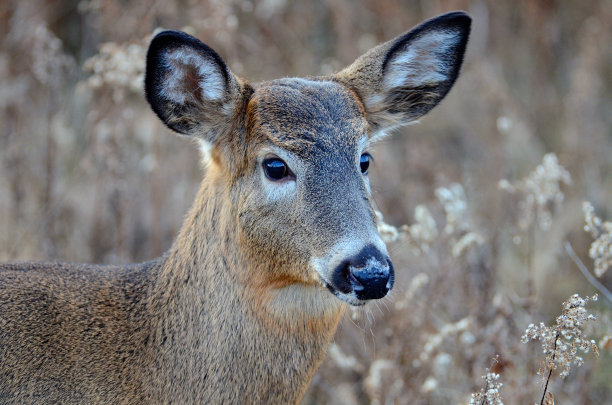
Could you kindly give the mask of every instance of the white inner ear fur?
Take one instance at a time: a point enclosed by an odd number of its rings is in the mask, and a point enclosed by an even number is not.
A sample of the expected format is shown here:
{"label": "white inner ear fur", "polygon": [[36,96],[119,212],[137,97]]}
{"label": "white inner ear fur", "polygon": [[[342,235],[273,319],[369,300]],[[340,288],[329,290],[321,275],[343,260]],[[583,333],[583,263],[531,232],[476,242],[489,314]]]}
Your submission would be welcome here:
{"label": "white inner ear fur", "polygon": [[[216,62],[210,58],[200,54],[200,53],[187,47],[183,47],[167,52],[164,56],[164,61],[168,69],[163,86],[160,91],[160,96],[179,104],[183,104],[188,101],[196,103],[198,99],[220,102],[224,99],[226,89],[224,76]],[[193,90],[184,87],[186,75],[193,74],[194,68],[197,75],[198,90],[200,91],[200,98],[190,92]]]}
{"label": "white inner ear fur", "polygon": [[424,33],[408,42],[403,49],[396,51],[387,64],[385,75],[383,79],[383,85],[386,90],[398,87],[417,87],[425,85],[438,83],[447,80],[453,66],[446,61],[446,57],[461,39],[459,32],[454,30],[437,30]]}

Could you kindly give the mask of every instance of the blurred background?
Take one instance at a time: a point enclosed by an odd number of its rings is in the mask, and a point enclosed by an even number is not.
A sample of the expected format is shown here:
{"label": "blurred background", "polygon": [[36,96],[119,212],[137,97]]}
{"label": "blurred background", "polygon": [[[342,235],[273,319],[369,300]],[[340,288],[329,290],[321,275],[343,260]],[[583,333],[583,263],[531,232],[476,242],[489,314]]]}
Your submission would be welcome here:
{"label": "blurred background", "polygon": [[[594,237],[583,230],[582,200],[591,201],[601,219],[612,219],[612,0],[575,1],[387,0],[241,1],[148,0],[135,2],[116,0],[3,0],[0,4],[0,261],[51,260],[105,263],[140,262],[163,254],[170,246],[195,195],[203,173],[195,144],[168,131],[149,109],[143,97],[142,80],[146,47],[156,29],[180,29],[196,36],[217,51],[237,75],[256,81],[282,77],[326,74],[337,71],[376,44],[395,37],[427,18],[452,10],[465,9],[475,20],[461,77],[446,99],[418,124],[406,127],[376,146],[371,174],[376,202],[390,228],[389,245],[399,279],[392,295],[381,303],[347,313],[325,360],[315,377],[303,404],[469,404],[470,394],[485,387],[482,377],[488,367],[499,373],[505,403],[539,403],[544,382],[537,372],[543,359],[539,344],[519,342],[528,323],[552,323],[570,294],[592,295],[596,291],[569,257],[563,243],[569,241],[587,268],[594,271],[589,249]],[[551,389],[559,403],[612,404],[612,353],[604,336],[611,334],[611,303],[601,298],[591,309],[599,318],[587,331],[600,344],[600,356],[585,355],[585,364],[563,380],[554,372]],[[598,280],[611,289],[612,271]]]}

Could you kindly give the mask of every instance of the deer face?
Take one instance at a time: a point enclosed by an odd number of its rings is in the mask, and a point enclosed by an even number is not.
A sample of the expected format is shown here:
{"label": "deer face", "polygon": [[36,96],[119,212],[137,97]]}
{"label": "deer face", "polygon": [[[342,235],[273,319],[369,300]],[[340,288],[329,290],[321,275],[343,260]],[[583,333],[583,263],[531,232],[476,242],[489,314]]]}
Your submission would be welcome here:
{"label": "deer face", "polygon": [[252,278],[280,288],[292,285],[323,286],[343,301],[352,305],[361,305],[370,300],[384,297],[393,286],[394,271],[385,246],[377,232],[368,177],[371,144],[391,128],[406,124],[429,111],[446,95],[458,75],[469,32],[470,20],[464,13],[451,13],[429,21],[398,38],[374,48],[346,69],[333,76],[309,79],[281,79],[252,86],[234,76],[215,52],[197,40],[180,32],[164,31],[153,39],[147,58],[146,95],[153,109],[170,128],[184,134],[193,135],[212,145],[215,173],[224,173],[224,188],[236,219],[241,248],[259,273]]}
{"label": "deer face", "polygon": [[299,282],[319,282],[344,301],[354,305],[385,296],[393,284],[393,268],[387,254],[385,246],[377,232],[373,210],[371,206],[368,170],[371,157],[369,153],[368,124],[361,102],[352,91],[338,83],[326,80],[284,79],[261,84],[256,88],[248,104],[246,125],[251,166],[251,194],[240,210],[240,223],[247,240],[269,259],[280,254],[287,262],[296,264]]}

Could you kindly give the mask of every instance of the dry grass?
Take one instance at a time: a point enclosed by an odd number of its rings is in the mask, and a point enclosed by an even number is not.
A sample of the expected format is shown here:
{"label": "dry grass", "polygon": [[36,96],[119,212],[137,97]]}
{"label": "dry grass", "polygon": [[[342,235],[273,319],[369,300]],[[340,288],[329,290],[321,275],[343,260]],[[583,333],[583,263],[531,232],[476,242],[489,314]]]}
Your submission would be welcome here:
{"label": "dry grass", "polygon": [[[553,324],[561,302],[574,293],[591,296],[596,291],[561,247],[568,239],[588,269],[596,270],[603,288],[612,286],[608,221],[612,218],[612,60],[612,8],[609,1],[574,2],[410,1],[386,0],[289,2],[285,0],[184,2],[152,2],[7,0],[0,4],[0,260],[36,259],[118,263],[144,260],[162,254],[170,245],[193,198],[202,172],[194,146],[168,133],[149,110],[140,89],[144,50],[152,33],[160,27],[189,30],[217,50],[237,74],[256,80],[285,76],[327,73],[341,68],[375,43],[391,38],[424,19],[451,9],[466,9],[475,19],[464,70],[453,92],[428,117],[381,143],[375,152],[376,163],[371,172],[378,208],[391,226],[385,231],[399,279],[390,298],[348,315],[343,321],[335,342],[304,400],[304,404],[431,404],[470,403],[471,393],[486,392],[497,382],[505,403],[538,403],[543,396],[543,380],[536,374],[545,357],[535,344],[521,344],[521,337],[530,323]],[[604,404],[612,397],[612,369],[610,305],[603,296],[593,308],[598,319],[584,333],[599,342],[600,358],[585,357],[585,364],[561,380],[554,371],[547,389],[558,403]],[[592,201],[590,228],[585,233],[581,203]]]}

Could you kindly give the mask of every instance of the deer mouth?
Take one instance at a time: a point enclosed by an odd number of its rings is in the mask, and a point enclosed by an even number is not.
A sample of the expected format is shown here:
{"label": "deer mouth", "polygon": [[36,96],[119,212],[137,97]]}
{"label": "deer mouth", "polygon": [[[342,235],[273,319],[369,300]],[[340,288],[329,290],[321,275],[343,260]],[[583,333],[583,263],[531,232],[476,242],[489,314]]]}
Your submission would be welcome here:
{"label": "deer mouth", "polygon": [[338,290],[330,284],[324,281],[323,282],[324,286],[333,294],[339,299],[344,302],[350,305],[355,306],[362,306],[368,302],[363,300],[358,299],[354,293],[351,294],[343,293]]}

